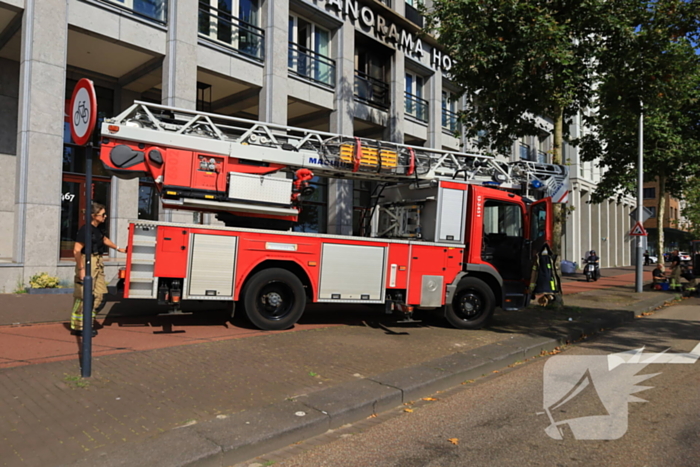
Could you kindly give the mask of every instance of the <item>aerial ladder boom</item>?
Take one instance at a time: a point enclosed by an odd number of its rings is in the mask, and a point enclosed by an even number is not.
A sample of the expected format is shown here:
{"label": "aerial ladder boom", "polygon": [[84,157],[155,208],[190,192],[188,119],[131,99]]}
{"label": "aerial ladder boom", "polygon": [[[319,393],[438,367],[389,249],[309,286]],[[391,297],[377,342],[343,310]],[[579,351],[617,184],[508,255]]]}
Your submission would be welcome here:
{"label": "aerial ladder boom", "polygon": [[149,177],[154,180],[165,207],[294,221],[299,213],[301,197],[310,192],[309,181],[315,176],[367,180],[388,183],[422,183],[440,179],[453,179],[510,190],[516,190],[525,196],[538,197],[549,196],[568,183],[568,170],[565,166],[525,161],[510,163],[499,161],[494,156],[446,151],[291,127],[137,101],[118,116],[103,121],[102,128],[101,160],[109,171],[119,178]]}

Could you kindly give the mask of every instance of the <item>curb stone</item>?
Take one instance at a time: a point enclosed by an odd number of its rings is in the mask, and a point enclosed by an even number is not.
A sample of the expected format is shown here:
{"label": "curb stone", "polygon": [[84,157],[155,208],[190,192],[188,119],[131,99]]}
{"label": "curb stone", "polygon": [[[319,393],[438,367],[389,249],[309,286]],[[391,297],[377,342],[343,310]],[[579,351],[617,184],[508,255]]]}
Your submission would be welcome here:
{"label": "curb stone", "polygon": [[505,368],[515,363],[553,350],[563,345],[634,320],[636,315],[656,309],[675,300],[675,298],[648,299],[639,311],[618,311],[593,323],[567,323],[551,330],[558,336],[517,335],[508,340],[453,354],[414,366],[351,382],[262,408],[249,410],[172,430],[128,447],[96,452],[71,465],[78,467],[97,465],[112,467],[147,465],[151,467],[209,466],[226,466],[246,461],[281,448],[322,434],[327,431],[400,406],[404,403],[424,397]]}

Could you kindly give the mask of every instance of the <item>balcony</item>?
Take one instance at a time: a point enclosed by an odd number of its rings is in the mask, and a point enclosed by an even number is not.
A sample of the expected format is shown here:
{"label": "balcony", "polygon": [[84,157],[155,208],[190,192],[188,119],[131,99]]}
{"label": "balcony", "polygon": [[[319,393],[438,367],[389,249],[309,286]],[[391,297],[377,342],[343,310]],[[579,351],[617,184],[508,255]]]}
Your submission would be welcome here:
{"label": "balcony", "polygon": [[389,109],[389,84],[375,78],[371,77],[365,73],[355,70],[355,76],[354,91],[355,99],[362,102],[385,109]]}
{"label": "balcony", "polygon": [[424,24],[424,17],[420,14],[419,10],[412,6],[406,3],[405,8],[405,15],[406,19],[417,25],[418,27],[423,28]]}
{"label": "balcony", "polygon": [[97,0],[105,4],[116,6],[121,9],[126,10],[136,16],[165,25],[167,22],[167,0]]}
{"label": "balcony", "polygon": [[442,108],[442,128],[452,134],[456,134],[458,127],[458,117],[457,113],[450,110],[446,108]]}
{"label": "balcony", "polygon": [[238,53],[258,61],[264,61],[264,30],[234,16],[229,12],[213,7],[208,3],[200,2],[199,7],[199,17],[198,30],[200,35],[234,50]]}
{"label": "balcony", "polygon": [[335,61],[298,44],[290,42],[289,47],[288,67],[291,72],[299,76],[310,80],[316,83],[332,87],[335,87],[335,72],[336,68]]}
{"label": "balcony", "polygon": [[428,117],[429,105],[428,101],[421,98],[412,94],[405,92],[405,112],[407,116],[411,116],[423,122],[428,122]]}

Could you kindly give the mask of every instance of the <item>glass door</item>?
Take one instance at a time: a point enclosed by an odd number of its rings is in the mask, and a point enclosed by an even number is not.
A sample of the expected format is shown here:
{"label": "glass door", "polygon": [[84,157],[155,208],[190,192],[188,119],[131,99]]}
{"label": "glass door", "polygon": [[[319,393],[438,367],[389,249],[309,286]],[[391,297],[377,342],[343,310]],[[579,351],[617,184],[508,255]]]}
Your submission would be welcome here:
{"label": "glass door", "polygon": [[[85,224],[86,200],[86,184],[84,175],[64,174],[62,183],[61,200],[60,252],[60,258],[72,258],[75,239],[78,229]],[[110,211],[111,186],[110,179],[106,177],[93,177],[93,188],[92,197],[94,202],[105,204],[108,215]],[[110,221],[109,216],[100,227],[107,236],[109,233]]]}

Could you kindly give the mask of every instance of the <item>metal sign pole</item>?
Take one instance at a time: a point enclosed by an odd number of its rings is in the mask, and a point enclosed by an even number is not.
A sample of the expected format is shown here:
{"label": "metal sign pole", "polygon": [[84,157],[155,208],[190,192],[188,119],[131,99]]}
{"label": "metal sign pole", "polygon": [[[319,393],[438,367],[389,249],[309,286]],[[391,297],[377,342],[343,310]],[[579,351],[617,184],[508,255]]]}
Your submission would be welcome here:
{"label": "metal sign pole", "polygon": [[[638,167],[637,220],[642,226],[644,213],[643,202],[643,104],[640,103],[639,130],[639,144]],[[643,257],[644,253],[642,236],[638,236],[636,240],[636,258],[635,291],[641,294],[643,287]]]}
{"label": "metal sign pole", "polygon": [[86,233],[84,245],[85,251],[85,277],[83,283],[83,315],[82,348],[81,377],[91,377],[92,324],[93,294],[93,280],[91,272],[92,240],[92,144],[88,144],[84,149],[86,160],[86,193],[85,198],[86,202],[85,225]]}

